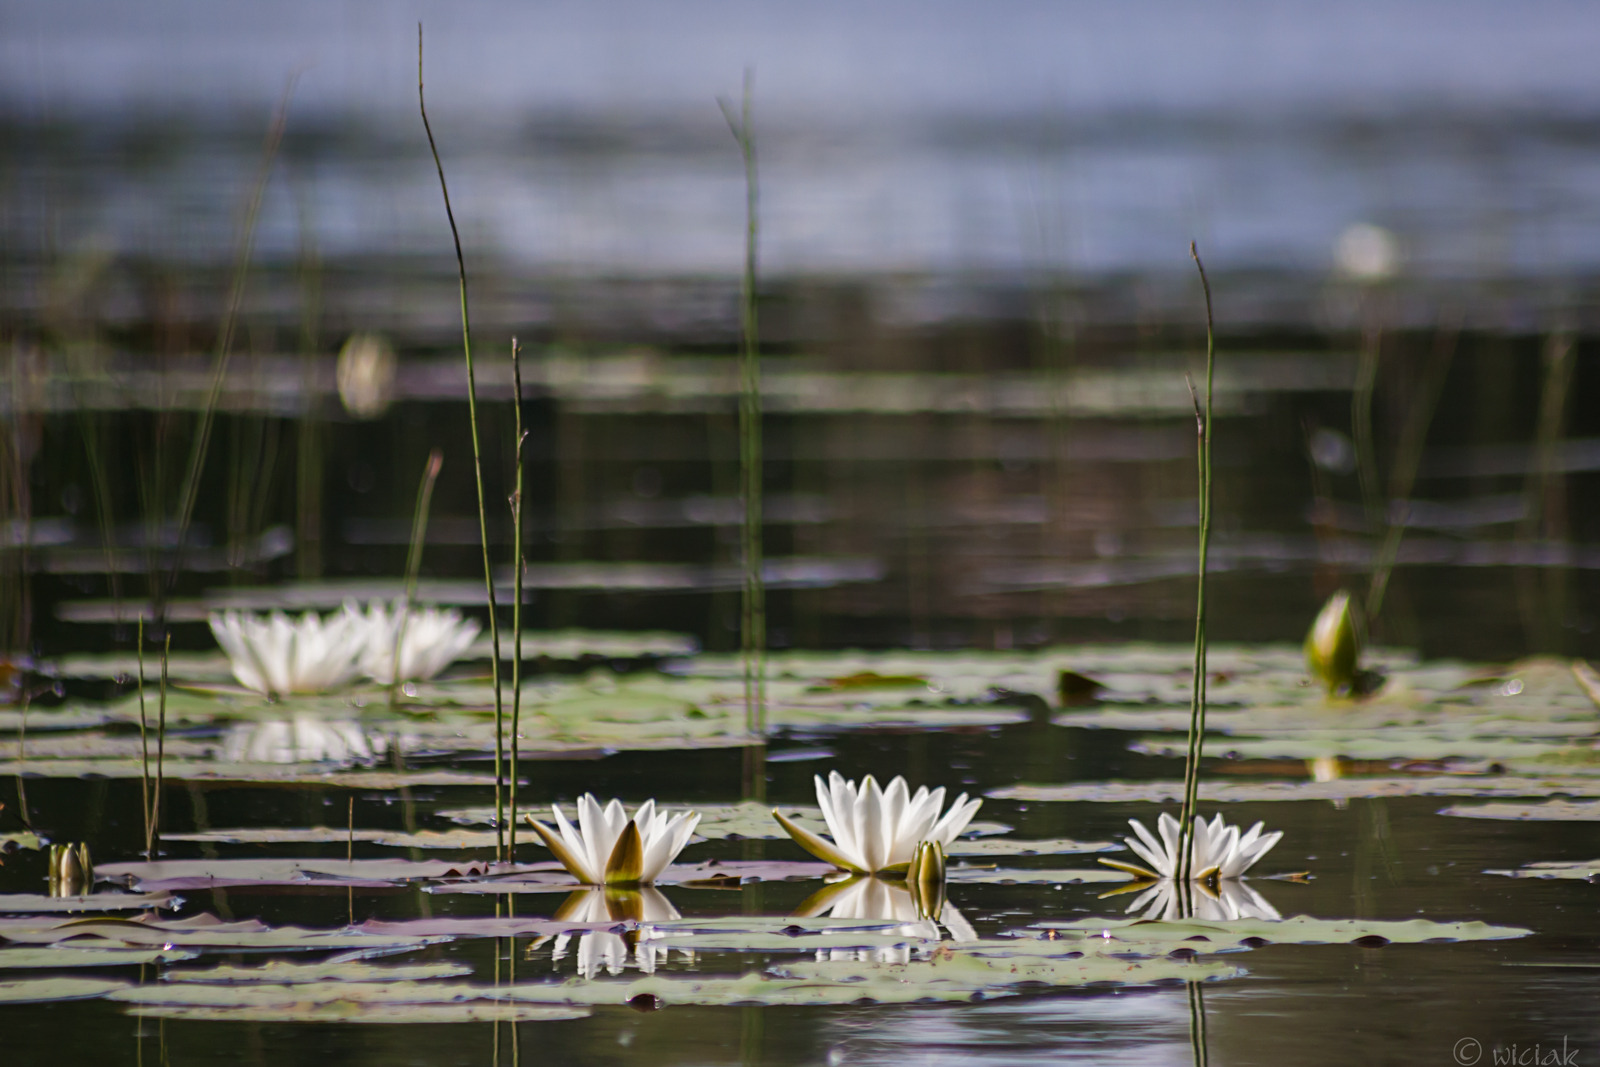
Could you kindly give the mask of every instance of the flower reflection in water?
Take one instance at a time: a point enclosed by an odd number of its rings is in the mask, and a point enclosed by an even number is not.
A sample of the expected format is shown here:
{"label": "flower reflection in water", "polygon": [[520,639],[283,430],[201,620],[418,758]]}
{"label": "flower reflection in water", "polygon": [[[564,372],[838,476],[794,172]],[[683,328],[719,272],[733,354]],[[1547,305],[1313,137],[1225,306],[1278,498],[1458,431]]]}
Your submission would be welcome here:
{"label": "flower reflection in water", "polygon": [[[624,889],[596,887],[581,889],[570,894],[554,914],[553,919],[585,923],[630,921],[640,923],[676,920],[681,915],[662,892],[650,887]],[[668,955],[668,944],[654,936],[648,926],[618,932],[611,930],[594,930],[577,935],[576,960],[578,975],[591,980],[603,972],[613,975],[621,973],[631,961],[642,972],[651,974]],[[569,953],[574,934],[561,934],[554,938],[551,961],[557,966]],[[678,949],[686,959],[693,960],[692,951]],[[544,941],[540,939],[530,946],[529,953]]]}
{"label": "flower reflection in water", "polygon": [[310,713],[299,713],[290,718],[236,724],[230,727],[223,740],[221,759],[235,763],[315,763],[320,762],[353,763],[373,762],[384,757],[388,749],[388,740],[380,735],[368,735],[358,720],[346,719],[327,720]]}
{"label": "flower reflection in water", "polygon": [[[1146,920],[1180,921],[1189,918],[1205,921],[1229,921],[1243,919],[1279,920],[1282,916],[1268,901],[1247,884],[1236,879],[1214,880],[1185,883],[1166,880],[1155,883],[1140,883],[1121,892],[1143,890],[1126,909],[1129,914],[1145,909],[1140,917]],[[1187,916],[1184,897],[1186,891],[1189,895]]]}
{"label": "flower reflection in water", "polygon": [[[976,931],[953,905],[942,901],[930,909],[929,904],[913,886],[868,875],[856,875],[825,886],[804,901],[793,914],[797,917],[830,916],[835,919],[888,920],[901,922],[895,933],[924,942],[935,942],[942,938],[941,926],[953,942],[976,941]],[[914,945],[908,944],[868,949],[820,949],[817,954],[818,960],[854,960],[899,963],[910,962]]]}

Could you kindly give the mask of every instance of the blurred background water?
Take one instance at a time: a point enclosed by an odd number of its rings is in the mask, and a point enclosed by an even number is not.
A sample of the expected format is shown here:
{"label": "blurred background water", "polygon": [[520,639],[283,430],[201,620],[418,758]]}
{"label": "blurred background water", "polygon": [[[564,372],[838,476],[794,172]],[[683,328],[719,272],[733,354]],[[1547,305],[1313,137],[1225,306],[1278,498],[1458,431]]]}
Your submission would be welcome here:
{"label": "blurred background water", "polygon": [[[274,107],[287,95],[285,139],[271,161],[197,533],[219,552],[188,585],[398,572],[417,475],[433,443],[447,453],[427,572],[466,578],[474,563],[453,256],[416,103],[416,22],[427,23],[429,100],[464,239],[489,413],[491,497],[509,477],[508,340],[525,343],[533,509],[536,621],[666,625],[727,646],[737,551],[735,376],[744,204],[742,168],[717,103],[754,76],[770,509],[777,643],[1035,643],[1072,635],[1181,637],[1190,599],[1194,501],[1185,371],[1199,368],[1204,312],[1187,245],[1197,239],[1214,277],[1221,334],[1218,624],[1226,637],[1292,638],[1332,586],[1365,583],[1389,528],[1405,528],[1385,638],[1434,651],[1488,656],[1594,648],[1597,437],[1593,291],[1600,250],[1600,21],[1584,3],[1138,4],[575,4],[286,3],[248,7],[70,2],[0,5],[0,330],[13,355],[4,390],[15,429],[12,545],[33,545],[40,603],[111,594],[95,502],[104,494],[118,543],[131,550],[158,537],[149,515],[170,513],[205,384]],[[367,400],[337,394],[334,353],[356,331],[381,333],[384,347]],[[67,644],[91,638],[43,609],[30,632]],[[108,457],[96,476],[86,441]]]}

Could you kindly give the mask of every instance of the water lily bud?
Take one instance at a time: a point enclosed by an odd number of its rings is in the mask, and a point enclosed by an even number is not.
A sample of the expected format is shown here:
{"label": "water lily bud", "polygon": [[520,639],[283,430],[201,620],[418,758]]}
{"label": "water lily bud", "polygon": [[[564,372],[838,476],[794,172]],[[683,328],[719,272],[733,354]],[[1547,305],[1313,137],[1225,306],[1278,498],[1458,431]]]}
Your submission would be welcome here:
{"label": "water lily bud", "polygon": [[51,846],[49,858],[49,895],[59,897],[86,895],[92,888],[94,878],[92,864],[87,843],[74,844],[57,844]]}
{"label": "water lily bud", "polygon": [[906,882],[920,917],[937,919],[942,909],[944,898],[946,874],[946,860],[943,847],[938,841],[926,840],[918,844],[906,871]]}
{"label": "water lily bud", "polygon": [[1306,639],[1304,647],[1309,671],[1323,682],[1329,694],[1353,688],[1358,671],[1361,648],[1358,605],[1353,603],[1348,592],[1341,590],[1332,596],[1319,613]]}

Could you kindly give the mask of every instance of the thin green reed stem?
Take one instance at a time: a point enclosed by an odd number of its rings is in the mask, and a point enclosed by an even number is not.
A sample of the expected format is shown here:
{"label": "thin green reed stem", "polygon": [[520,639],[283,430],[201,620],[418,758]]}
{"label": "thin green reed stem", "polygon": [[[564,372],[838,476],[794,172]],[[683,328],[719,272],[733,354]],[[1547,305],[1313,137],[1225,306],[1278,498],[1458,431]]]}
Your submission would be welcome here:
{"label": "thin green reed stem", "polygon": [[138,693],[140,721],[142,813],[145,835],[145,847],[147,862],[153,861],[154,848],[152,834],[151,784],[149,766],[148,728],[145,695],[144,648],[144,616],[141,608],[138,620],[137,632]]}
{"label": "thin green reed stem", "polygon": [[[1389,488],[1389,499],[1403,508],[1410,498],[1425,442],[1457,345],[1458,330],[1442,328],[1436,338],[1435,352],[1419,394],[1412,406],[1396,450]],[[1406,526],[1407,514],[1401,514],[1388,519],[1385,538],[1376,558],[1365,603],[1365,617],[1369,626],[1375,622],[1381,610]]]}
{"label": "thin green reed stem", "polygon": [[100,455],[101,430],[108,419],[104,417],[96,419],[81,398],[78,414],[96,502],[96,513],[109,589],[113,601],[117,635],[122,635],[123,613],[120,578],[115,557],[111,490]]}
{"label": "thin green reed stem", "polygon": [[459,298],[468,388],[469,414],[479,517],[480,533],[492,647],[492,676],[495,698],[495,794],[497,857],[504,861],[504,723],[497,609],[487,533],[486,505],[476,402],[475,374],[470,345],[467,280],[458,228],[453,214],[445,176],[426,112],[423,85],[423,30],[419,21],[418,34],[418,78],[419,108],[440,182],[458,266]]}
{"label": "thin green reed stem", "polygon": [[431,452],[423,473],[414,510],[407,564],[403,600],[397,622],[393,653],[393,675],[390,685],[390,707],[396,707],[403,679],[401,669],[401,656],[405,634],[414,605],[415,596],[434,486],[442,465],[442,450],[434,448]]}
{"label": "thin green reed stem", "polygon": [[[247,276],[260,208],[271,169],[285,129],[288,108],[298,77],[297,71],[291,78],[276,112],[266,140],[261,165],[246,209],[227,307],[219,334],[207,399],[191,449],[186,475],[181,489],[177,539],[167,586],[175,586],[181,567],[187,532],[192,518],[216,412],[222,392]],[[159,587],[156,591],[158,622],[165,617],[165,594]]]}
{"label": "thin green reed stem", "polygon": [[1356,385],[1352,395],[1351,423],[1364,510],[1369,527],[1376,529],[1382,517],[1382,503],[1375,450],[1375,440],[1372,425],[1373,403],[1382,350],[1382,333],[1376,326],[1365,331],[1359,359]]}
{"label": "thin green reed stem", "polygon": [[1199,444],[1198,470],[1200,495],[1199,535],[1199,562],[1193,687],[1185,775],[1185,789],[1181,815],[1179,869],[1181,881],[1187,882],[1193,874],[1192,839],[1205,725],[1207,685],[1206,585],[1212,502],[1212,442],[1215,345],[1211,289],[1195,244],[1191,242],[1191,253],[1200,275],[1206,302],[1207,339],[1205,409],[1198,428]]}
{"label": "thin green reed stem", "polygon": [[744,567],[741,638],[747,729],[753,735],[764,736],[766,713],[765,672],[766,623],[764,597],[762,526],[762,468],[761,381],[757,298],[758,198],[757,166],[751,115],[752,72],[745,70],[741,112],[736,118],[728,101],[718,100],[743,155],[747,187],[747,217],[745,259],[742,280],[742,342],[739,360],[740,384],[739,415],[741,486],[744,508],[741,544]]}
{"label": "thin green reed stem", "polygon": [[[514,490],[511,499],[513,523],[513,543],[514,599],[512,616],[513,634],[511,737],[509,775],[508,861],[515,859],[518,807],[518,753],[520,732],[520,690],[522,655],[522,615],[524,584],[523,508],[524,470],[524,446],[526,438],[522,420],[522,386],[520,374],[520,346],[514,337],[511,346],[511,364],[513,383],[515,462]],[[516,1059],[516,1029],[513,1023],[513,1059]]]}
{"label": "thin green reed stem", "polygon": [[158,708],[157,747],[157,767],[151,813],[151,830],[148,849],[151,859],[159,847],[160,835],[161,803],[164,784],[164,747],[171,636],[169,631],[165,636],[160,667],[160,682]]}

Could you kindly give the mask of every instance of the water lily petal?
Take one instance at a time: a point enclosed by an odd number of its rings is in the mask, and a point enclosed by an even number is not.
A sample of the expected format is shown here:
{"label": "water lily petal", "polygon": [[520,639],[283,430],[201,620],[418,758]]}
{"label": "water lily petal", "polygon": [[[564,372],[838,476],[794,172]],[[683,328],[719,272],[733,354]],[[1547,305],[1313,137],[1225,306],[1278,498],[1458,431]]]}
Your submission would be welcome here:
{"label": "water lily petal", "polygon": [[865,870],[856,858],[845,853],[833,843],[798,825],[775,809],[772,814],[794,841],[813,855],[841,869],[860,874],[869,874],[873,872]]}
{"label": "water lily petal", "polygon": [[586,858],[582,853],[573,851],[557,833],[531,817],[527,819],[556,859],[576,878],[582,883],[590,885],[599,884],[599,880],[593,871],[589,870]]}

